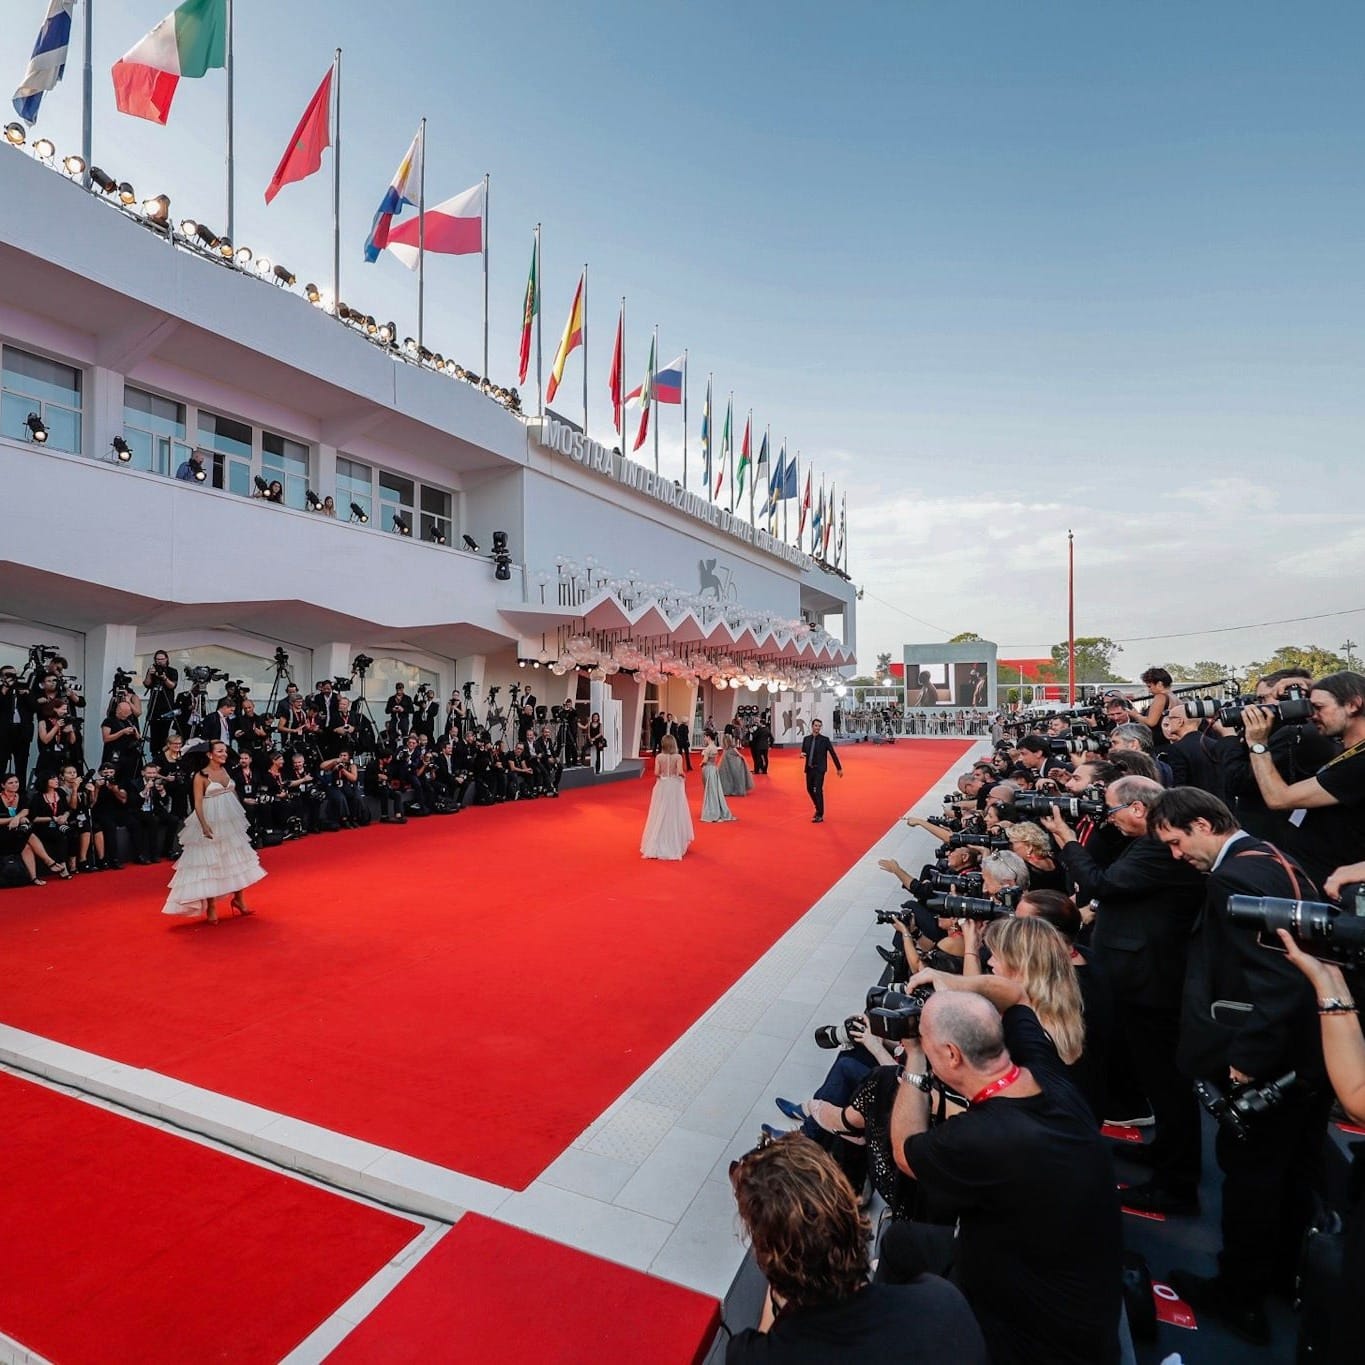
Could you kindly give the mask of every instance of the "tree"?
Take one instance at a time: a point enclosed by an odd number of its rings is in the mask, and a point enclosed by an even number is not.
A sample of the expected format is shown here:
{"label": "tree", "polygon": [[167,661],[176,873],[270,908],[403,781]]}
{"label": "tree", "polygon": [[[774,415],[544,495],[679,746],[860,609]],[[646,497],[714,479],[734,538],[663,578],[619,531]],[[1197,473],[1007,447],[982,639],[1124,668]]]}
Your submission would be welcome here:
{"label": "tree", "polygon": [[1214,683],[1226,678],[1240,676],[1238,670],[1232,665],[1206,660],[1190,665],[1168,663],[1163,665],[1176,684]]}
{"label": "tree", "polygon": [[1246,673],[1250,682],[1267,673],[1291,667],[1306,669],[1314,678],[1345,669],[1348,663],[1340,654],[1315,646],[1281,646],[1266,660],[1252,663],[1247,666]]}
{"label": "tree", "polygon": [[951,637],[948,643],[955,644],[973,642],[984,642],[983,638],[975,632],[965,631]]}
{"label": "tree", "polygon": [[877,654],[876,674],[880,678],[890,676],[891,664],[891,656],[890,652]]}
{"label": "tree", "polygon": [[[1124,681],[1113,669],[1113,661],[1116,655],[1122,652],[1121,646],[1108,637],[1077,637],[1075,644],[1075,680],[1076,684],[1117,682]],[[1061,681],[1066,681],[1068,644],[1064,641],[1052,647],[1051,654],[1056,677]]]}

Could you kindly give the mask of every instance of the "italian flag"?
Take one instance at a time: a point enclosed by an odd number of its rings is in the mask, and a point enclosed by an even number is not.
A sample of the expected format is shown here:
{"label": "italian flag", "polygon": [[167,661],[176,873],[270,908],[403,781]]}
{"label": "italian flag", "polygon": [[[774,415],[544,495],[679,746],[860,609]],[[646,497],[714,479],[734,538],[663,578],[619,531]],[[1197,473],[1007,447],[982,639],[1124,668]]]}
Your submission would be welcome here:
{"label": "italian flag", "polygon": [[227,0],[185,0],[115,64],[111,71],[118,110],[165,125],[180,78],[202,78],[208,70],[226,66],[227,30]]}

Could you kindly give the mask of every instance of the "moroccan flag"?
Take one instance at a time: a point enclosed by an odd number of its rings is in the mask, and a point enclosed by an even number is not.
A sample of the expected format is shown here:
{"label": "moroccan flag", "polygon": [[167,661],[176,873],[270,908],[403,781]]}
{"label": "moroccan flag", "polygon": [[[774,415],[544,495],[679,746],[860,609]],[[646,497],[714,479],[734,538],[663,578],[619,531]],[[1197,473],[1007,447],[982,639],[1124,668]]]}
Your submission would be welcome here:
{"label": "moroccan flag", "polygon": [[115,64],[111,71],[118,110],[165,125],[180,78],[203,78],[208,70],[226,66],[227,24],[227,0],[185,0]]}
{"label": "moroccan flag", "polygon": [[624,338],[624,322],[625,304],[623,299],[612,355],[609,377],[609,391],[613,408],[614,428],[619,433],[623,433],[623,405],[622,392],[623,388]]}
{"label": "moroccan flag", "polygon": [[641,417],[635,441],[632,449],[637,452],[646,438],[653,396],[653,379],[656,360],[655,341],[652,339],[646,376],[639,392],[640,397]]}
{"label": "moroccan flag", "polygon": [[750,448],[750,426],[751,418],[747,418],[740,450],[740,456],[736,474],[738,487],[738,496],[743,497],[745,474],[751,463]]}
{"label": "moroccan flag", "polygon": [[705,487],[709,490],[711,485],[712,465],[711,438],[711,416],[712,382],[709,377],[701,424],[701,448],[704,466],[704,475]]}
{"label": "moroccan flag", "polygon": [[713,495],[713,499],[719,495],[725,475],[727,459],[732,458],[732,397],[727,404],[727,411],[723,428],[722,435],[720,458],[720,467]]}
{"label": "moroccan flag", "polygon": [[539,257],[539,238],[537,237],[533,252],[524,301],[523,321],[520,341],[519,362],[519,384],[525,384],[527,376],[534,318],[539,314],[540,303],[538,275]]}
{"label": "moroccan flag", "polygon": [[546,391],[546,402],[552,401],[561,381],[564,368],[570,353],[582,344],[585,319],[584,298],[584,278],[581,276],[559,346],[554,359]]}
{"label": "moroccan flag", "polygon": [[812,471],[808,469],[804,493],[800,505],[800,514],[798,530],[798,537],[803,534],[807,515],[811,508],[811,481]]}
{"label": "moroccan flag", "polygon": [[265,193],[265,202],[269,204],[285,184],[300,181],[319,171],[323,150],[331,144],[331,102],[334,67],[329,67],[326,75],[306,108]]}

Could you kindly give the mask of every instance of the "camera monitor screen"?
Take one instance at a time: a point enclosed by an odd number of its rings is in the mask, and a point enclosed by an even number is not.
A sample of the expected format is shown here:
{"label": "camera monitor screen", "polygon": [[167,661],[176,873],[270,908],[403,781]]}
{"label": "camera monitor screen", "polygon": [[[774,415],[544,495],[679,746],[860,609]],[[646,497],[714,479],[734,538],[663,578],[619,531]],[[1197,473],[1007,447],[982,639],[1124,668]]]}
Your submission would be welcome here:
{"label": "camera monitor screen", "polygon": [[909,663],[906,667],[906,708],[946,706],[985,706],[987,702],[987,665],[983,662],[969,663]]}

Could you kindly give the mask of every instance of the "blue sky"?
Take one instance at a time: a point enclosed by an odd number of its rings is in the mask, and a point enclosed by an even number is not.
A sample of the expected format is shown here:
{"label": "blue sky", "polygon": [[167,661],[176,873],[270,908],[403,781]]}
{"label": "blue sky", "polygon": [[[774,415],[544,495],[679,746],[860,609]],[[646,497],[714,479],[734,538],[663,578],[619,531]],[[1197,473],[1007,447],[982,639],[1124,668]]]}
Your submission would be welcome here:
{"label": "blue sky", "polygon": [[[545,345],[553,350],[581,263],[590,262],[590,425],[607,431],[606,366],[620,295],[628,295],[633,385],[657,320],[663,359],[691,348],[692,470],[705,374],[850,492],[851,571],[869,588],[859,616],[862,656],[966,628],[1028,653],[1064,635],[1065,529],[1077,530],[1079,629],[1127,638],[1364,607],[1365,529],[1347,509],[1365,493],[1365,284],[1364,9],[1348,3],[923,3],[561,4],[514,0],[496,6],[237,0],[238,239],[324,284],[330,268],[330,174],[285,189],[269,210],[260,195],[336,44],[344,48],[343,298],[409,331],[415,318],[415,281],[394,259],[359,263],[370,216],[420,117],[429,117],[427,197],[438,201],[491,173],[491,373],[511,381],[533,223],[544,222]],[[100,0],[95,12],[95,162],[145,193],[169,192],[175,213],[222,227],[223,75],[182,84],[167,129],[116,114],[107,68],[169,9],[169,0]],[[1307,625],[1130,645],[1123,665],[1212,657],[1240,662],[1288,641],[1332,644],[1365,629],[1365,612]],[[479,366],[482,289],[476,260],[445,258],[428,268],[428,338],[435,348]],[[46,101],[39,125],[65,151],[79,143],[79,69]],[[46,0],[10,0],[1,53],[16,83]],[[671,410],[662,425],[665,467],[680,468],[681,422]],[[575,396],[582,386],[575,356],[564,383]]]}

